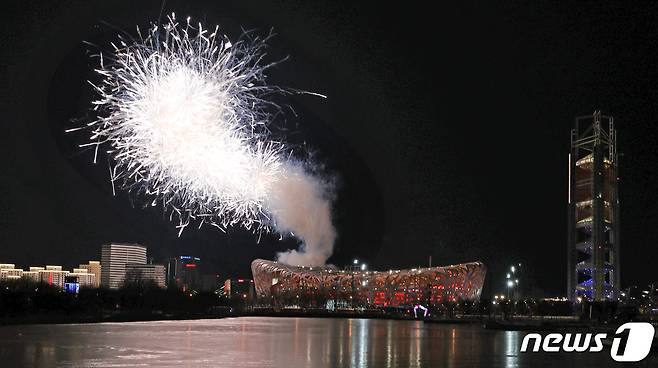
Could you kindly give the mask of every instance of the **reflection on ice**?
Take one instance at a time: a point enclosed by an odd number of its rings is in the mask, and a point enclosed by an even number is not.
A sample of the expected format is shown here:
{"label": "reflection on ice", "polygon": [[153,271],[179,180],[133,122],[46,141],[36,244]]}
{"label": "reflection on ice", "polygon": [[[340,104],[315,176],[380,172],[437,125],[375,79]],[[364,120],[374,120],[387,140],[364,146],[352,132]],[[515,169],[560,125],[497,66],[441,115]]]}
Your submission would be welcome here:
{"label": "reflection on ice", "polygon": [[[0,367],[196,367],[200,366],[253,367],[435,367],[550,367],[559,364],[567,366],[610,366],[614,363],[608,354],[538,354],[518,353],[524,332],[491,331],[482,329],[479,325],[426,323],[418,321],[397,321],[393,320],[243,317],[216,320],[175,321],[64,325],[0,326]],[[650,356],[647,360],[648,367],[656,363],[656,356]]]}

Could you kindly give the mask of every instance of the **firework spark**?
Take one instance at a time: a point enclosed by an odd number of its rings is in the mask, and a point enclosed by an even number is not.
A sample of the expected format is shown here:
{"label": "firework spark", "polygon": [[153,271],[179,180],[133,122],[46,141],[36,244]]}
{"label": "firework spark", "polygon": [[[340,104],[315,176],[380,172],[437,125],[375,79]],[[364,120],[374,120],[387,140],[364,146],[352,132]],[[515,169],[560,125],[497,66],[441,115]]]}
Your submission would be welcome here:
{"label": "firework spark", "polygon": [[96,70],[103,81],[93,86],[99,97],[91,103],[98,118],[88,125],[91,134],[85,146],[96,146],[95,162],[100,147],[106,147],[112,163],[110,170],[113,185],[145,196],[152,205],[161,204],[170,217],[179,221],[179,235],[190,223],[211,224],[224,230],[231,225],[258,232],[275,230],[281,233],[293,233],[304,242],[298,252],[290,252],[299,264],[321,264],[330,256],[335,236],[331,220],[331,208],[323,182],[308,174],[301,165],[290,160],[288,151],[282,142],[272,140],[268,127],[277,106],[265,98],[270,94],[289,92],[266,83],[266,70],[274,64],[263,64],[267,38],[243,37],[234,44],[216,28],[211,32],[199,25],[193,26],[189,20],[180,24],[173,13],[165,25],[153,24],[144,36],[138,29],[139,39],[120,38],[119,46],[114,44],[110,57],[99,55],[99,66]]}

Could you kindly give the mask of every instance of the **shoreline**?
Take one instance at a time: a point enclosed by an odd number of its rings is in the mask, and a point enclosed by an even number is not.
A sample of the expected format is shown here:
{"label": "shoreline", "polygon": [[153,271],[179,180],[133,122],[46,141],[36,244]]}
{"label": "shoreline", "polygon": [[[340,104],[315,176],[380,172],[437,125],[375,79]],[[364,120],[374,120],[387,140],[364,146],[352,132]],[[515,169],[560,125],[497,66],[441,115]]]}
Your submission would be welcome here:
{"label": "shoreline", "polygon": [[[405,314],[385,313],[381,311],[327,311],[317,310],[313,311],[275,310],[270,309],[244,312],[200,313],[177,313],[145,312],[110,313],[91,315],[82,315],[48,314],[10,317],[6,316],[0,318],[0,327],[5,326],[46,324],[86,324],[112,322],[138,322],[218,319],[234,317],[330,318],[348,318],[417,321],[429,324],[476,324],[485,329],[494,330],[517,331],[580,330],[607,329],[623,324],[619,321],[610,321],[610,323],[589,323],[582,321],[545,318],[547,319],[520,318],[515,320],[506,320],[493,317],[478,315],[470,315],[454,317],[428,318],[418,318]],[[567,315],[560,318],[569,318]]]}
{"label": "shoreline", "polygon": [[243,313],[230,313],[218,314],[196,313],[169,313],[165,314],[155,313],[123,313],[111,315],[95,316],[85,316],[47,315],[20,317],[11,318],[7,317],[0,319],[0,329],[4,326],[29,325],[77,324],[87,324],[113,322],[139,322],[162,321],[196,320],[211,319],[218,319],[240,317],[268,317],[299,318],[343,318],[376,319],[423,321],[403,316],[375,314],[373,313],[350,313],[346,312],[330,313],[305,313],[283,312],[266,313],[260,312],[247,312]]}
{"label": "shoreline", "polygon": [[129,322],[173,321],[183,320],[206,319],[218,319],[230,317],[236,317],[240,315],[220,315],[198,314],[159,314],[137,313],[124,313],[120,314],[99,316],[47,316],[49,315],[9,318],[5,317],[0,322],[0,328],[6,326],[29,325],[43,325],[66,324],[88,324],[114,322],[114,323]]}

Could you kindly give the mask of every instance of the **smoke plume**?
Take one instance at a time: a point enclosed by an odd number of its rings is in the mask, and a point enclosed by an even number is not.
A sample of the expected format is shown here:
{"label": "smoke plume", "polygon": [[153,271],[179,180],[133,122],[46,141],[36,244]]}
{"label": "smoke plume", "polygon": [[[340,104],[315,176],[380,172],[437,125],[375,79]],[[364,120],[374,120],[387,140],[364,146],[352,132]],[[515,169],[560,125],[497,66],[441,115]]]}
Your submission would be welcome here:
{"label": "smoke plume", "polygon": [[266,211],[273,216],[274,227],[282,234],[290,233],[303,242],[297,250],[291,250],[277,254],[278,261],[291,265],[317,266],[325,264],[326,260],[331,256],[336,235],[331,216],[332,210],[330,198],[330,185],[305,171],[300,165],[288,164],[283,167],[280,179],[273,184],[270,194],[265,201]]}

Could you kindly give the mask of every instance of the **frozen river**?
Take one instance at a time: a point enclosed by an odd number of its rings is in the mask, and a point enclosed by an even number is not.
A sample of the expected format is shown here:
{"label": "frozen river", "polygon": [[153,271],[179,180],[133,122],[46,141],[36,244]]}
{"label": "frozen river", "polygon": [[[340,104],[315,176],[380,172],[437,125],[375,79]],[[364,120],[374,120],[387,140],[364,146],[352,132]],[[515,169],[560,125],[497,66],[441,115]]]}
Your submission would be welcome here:
{"label": "frozen river", "polygon": [[[476,325],[426,324],[416,321],[349,319],[240,317],[212,320],[171,321],[58,325],[0,326],[0,367],[455,367],[592,367],[614,366],[607,349],[600,353],[518,353],[525,332],[485,330]],[[642,366],[657,366],[656,356],[652,355],[639,364]]]}

